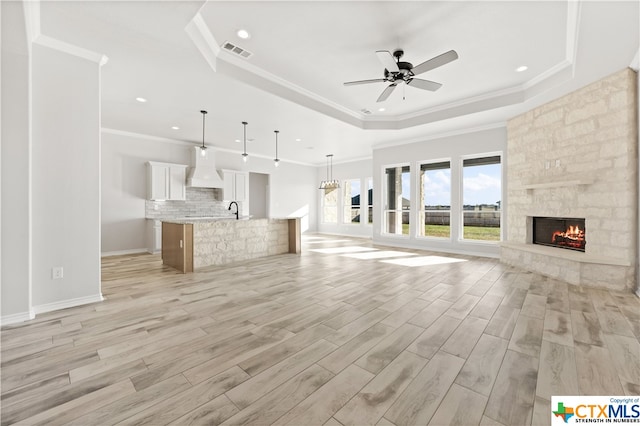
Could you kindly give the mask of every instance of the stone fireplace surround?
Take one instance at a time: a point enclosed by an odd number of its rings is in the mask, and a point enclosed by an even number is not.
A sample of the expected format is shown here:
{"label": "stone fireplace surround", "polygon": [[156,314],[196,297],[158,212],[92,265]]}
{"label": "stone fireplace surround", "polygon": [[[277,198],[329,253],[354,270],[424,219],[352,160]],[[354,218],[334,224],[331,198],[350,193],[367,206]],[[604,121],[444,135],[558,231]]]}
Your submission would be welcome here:
{"label": "stone fireplace surround", "polygon": [[[501,247],[501,262],[516,266],[573,284],[617,290],[633,290],[636,286],[638,178],[637,125],[637,77],[631,69],[625,69],[556,100],[514,118],[508,122],[507,171],[507,201],[508,209],[506,240]],[[586,252],[580,252],[532,244],[532,217],[585,217],[588,232]]]}

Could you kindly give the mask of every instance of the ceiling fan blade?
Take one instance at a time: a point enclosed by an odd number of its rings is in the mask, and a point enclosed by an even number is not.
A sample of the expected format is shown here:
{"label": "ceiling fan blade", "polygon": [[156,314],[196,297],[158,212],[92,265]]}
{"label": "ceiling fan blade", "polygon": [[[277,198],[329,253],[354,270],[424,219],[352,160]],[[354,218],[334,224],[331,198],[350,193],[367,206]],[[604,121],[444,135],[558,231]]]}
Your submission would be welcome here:
{"label": "ceiling fan blade", "polygon": [[397,83],[392,83],[386,88],[384,90],[378,98],[376,102],[381,102],[386,100],[395,89],[397,85]]}
{"label": "ceiling fan blade", "polygon": [[379,50],[381,51],[376,51],[376,55],[385,68],[390,72],[398,72],[400,71],[397,64],[392,55],[389,51]]}
{"label": "ceiling fan blade", "polygon": [[417,75],[436,68],[458,59],[458,55],[456,51],[452,50],[447,52],[426,61],[412,68],[413,75]]}
{"label": "ceiling fan blade", "polygon": [[412,87],[414,87],[425,90],[434,91],[438,90],[443,84],[427,80],[417,78],[413,78],[406,83]]}
{"label": "ceiling fan blade", "polygon": [[365,80],[346,82],[342,84],[346,86],[355,85],[366,84],[371,83],[384,82],[387,80],[383,79],[368,79],[370,80]]}

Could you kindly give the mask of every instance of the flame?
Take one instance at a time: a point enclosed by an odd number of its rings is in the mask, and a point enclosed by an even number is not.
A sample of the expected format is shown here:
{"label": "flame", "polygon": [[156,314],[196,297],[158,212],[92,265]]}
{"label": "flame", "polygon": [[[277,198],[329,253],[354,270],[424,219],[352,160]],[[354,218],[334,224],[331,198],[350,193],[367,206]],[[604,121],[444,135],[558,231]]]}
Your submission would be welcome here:
{"label": "flame", "polygon": [[554,231],[552,237],[552,241],[557,244],[562,245],[568,245],[574,247],[583,247],[585,239],[585,233],[584,229],[580,229],[578,225],[569,225],[565,231]]}

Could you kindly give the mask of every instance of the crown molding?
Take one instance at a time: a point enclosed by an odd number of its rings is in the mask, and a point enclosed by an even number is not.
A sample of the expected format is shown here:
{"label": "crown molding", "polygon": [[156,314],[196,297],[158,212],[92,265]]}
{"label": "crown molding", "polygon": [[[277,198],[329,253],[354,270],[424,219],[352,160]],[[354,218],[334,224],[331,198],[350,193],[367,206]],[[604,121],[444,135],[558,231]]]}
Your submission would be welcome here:
{"label": "crown molding", "polygon": [[308,98],[316,102],[327,106],[334,109],[343,114],[361,120],[364,118],[364,114],[356,113],[349,109],[341,105],[304,88],[288,81],[253,64],[237,57],[225,51],[220,50],[218,59],[222,60],[235,66],[258,76],[285,89]]}
{"label": "crown molding", "polygon": [[24,10],[25,24],[29,49],[31,48],[31,44],[41,35],[40,18],[40,0],[34,0],[32,1],[24,1],[22,2]]}
{"label": "crown molding", "polygon": [[217,72],[217,57],[221,50],[203,19],[201,14],[198,12],[185,28],[185,31],[196,47],[200,52],[213,71]]}
{"label": "crown molding", "polygon": [[631,69],[637,72],[639,72],[640,66],[640,48],[636,53],[629,66]]}
{"label": "crown molding", "polygon": [[445,132],[437,133],[415,137],[408,139],[386,142],[375,144],[372,148],[374,151],[380,149],[405,145],[423,142],[457,136],[474,133],[503,128],[506,128],[506,122],[495,122],[484,125],[458,129]]}
{"label": "crown molding", "polygon": [[[366,156],[364,157],[359,157],[345,160],[333,161],[333,166],[337,165],[348,164],[363,161],[371,160],[374,158],[371,156]],[[315,166],[318,167],[326,167],[326,163],[316,163]]]}
{"label": "crown molding", "polygon": [[[569,0],[567,3],[567,14],[566,35],[565,54],[565,58],[574,68],[576,61],[578,44],[579,32],[582,4],[582,0]],[[573,76],[573,69],[572,74]]]}
{"label": "crown molding", "polygon": [[41,17],[40,0],[22,1],[24,9],[25,23],[29,50],[31,50],[33,43],[56,50],[97,63],[101,66],[105,65],[108,61],[108,57],[104,55],[76,46],[48,36],[41,33]]}
{"label": "crown molding", "polygon": [[168,138],[155,136],[133,132],[115,129],[110,128],[102,127],[101,132],[109,134],[142,139],[153,141],[169,143],[186,146],[195,146],[196,144],[182,140]]}
{"label": "crown molding", "polygon": [[198,13],[185,29],[214,71],[222,71],[234,78],[275,95],[362,129],[387,129],[394,130],[403,129],[512,105],[520,104],[561,83],[574,76],[579,34],[582,0],[567,0],[566,35],[564,57],[560,62],[519,85],[500,89],[475,96],[399,115],[374,118],[352,110],[295,84],[222,50],[211,33],[202,15]]}
{"label": "crown molding", "polygon": [[45,35],[40,34],[34,41],[35,44],[56,50],[81,58],[97,63],[100,67],[108,62],[108,56],[94,52],[62,41]]}

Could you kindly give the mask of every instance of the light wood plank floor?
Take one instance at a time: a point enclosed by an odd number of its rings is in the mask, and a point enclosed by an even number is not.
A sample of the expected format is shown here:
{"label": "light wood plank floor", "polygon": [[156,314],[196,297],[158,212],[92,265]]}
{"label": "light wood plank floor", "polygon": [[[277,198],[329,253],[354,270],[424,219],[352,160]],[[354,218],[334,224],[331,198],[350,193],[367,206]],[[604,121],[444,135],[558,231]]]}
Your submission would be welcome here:
{"label": "light wood plank floor", "polygon": [[1,424],[92,425],[121,424],[255,424],[330,425],[497,424],[510,425],[549,424],[551,395],[640,395],[640,301],[632,294],[582,288],[503,265],[496,260],[372,246],[369,240],[312,235],[304,237],[302,256],[282,255],[184,275],[162,266],[158,255],[117,256],[103,259],[103,302],[41,315],[23,325],[2,328]]}

